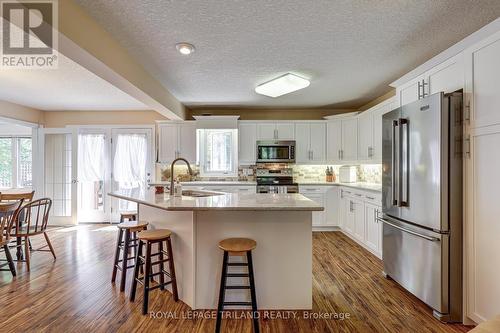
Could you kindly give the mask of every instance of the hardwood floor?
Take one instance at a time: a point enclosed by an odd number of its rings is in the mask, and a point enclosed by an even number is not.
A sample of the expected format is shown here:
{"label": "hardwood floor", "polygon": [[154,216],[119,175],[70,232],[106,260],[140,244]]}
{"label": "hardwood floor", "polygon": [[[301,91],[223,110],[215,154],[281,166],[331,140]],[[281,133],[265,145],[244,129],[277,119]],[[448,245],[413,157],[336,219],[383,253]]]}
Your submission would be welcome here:
{"label": "hardwood floor", "polygon": [[[131,304],[128,299],[129,281],[125,293],[119,293],[119,283],[113,286],[110,282],[116,234],[116,227],[107,225],[84,225],[76,227],[51,230],[49,234],[57,254],[57,261],[53,261],[50,253],[40,252],[33,254],[31,272],[27,272],[23,263],[17,263],[18,275],[14,280],[8,272],[0,272],[0,332],[131,332],[135,331],[190,332],[214,332],[215,319],[189,319],[189,308],[181,302],[174,303],[170,293],[157,290],[150,293],[150,310],[162,319],[141,315],[142,292],[138,291],[136,302]],[[385,279],[381,274],[382,262],[339,232],[331,233],[314,233],[313,240],[313,313],[347,313],[351,316],[343,320],[325,319],[302,319],[302,313],[291,319],[260,319],[261,332],[466,332],[469,328],[459,325],[445,325],[432,318],[431,310],[392,281]],[[222,332],[252,332],[251,319],[224,319]],[[45,241],[42,237],[32,239],[34,249]],[[166,318],[176,313],[178,318]]]}

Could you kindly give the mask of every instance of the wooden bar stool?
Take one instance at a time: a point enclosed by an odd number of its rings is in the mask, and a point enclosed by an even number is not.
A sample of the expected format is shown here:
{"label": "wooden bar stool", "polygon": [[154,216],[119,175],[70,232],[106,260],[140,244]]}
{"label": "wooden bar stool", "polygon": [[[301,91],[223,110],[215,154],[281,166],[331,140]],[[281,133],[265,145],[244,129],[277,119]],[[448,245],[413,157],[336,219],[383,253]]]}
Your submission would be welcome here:
{"label": "wooden bar stool", "polygon": [[[138,246],[137,232],[147,230],[148,222],[132,221],[127,221],[117,225],[119,230],[116,248],[111,282],[114,283],[116,278],[117,270],[121,271],[120,291],[123,292],[125,289],[127,269],[135,267],[132,265],[128,265],[128,261],[135,258]],[[130,250],[133,250],[133,256],[129,257]],[[120,251],[122,251],[122,259],[120,259]]]}
{"label": "wooden bar stool", "polygon": [[[171,240],[171,231],[167,229],[157,229],[153,230],[143,231],[138,234],[139,244],[135,262],[134,273],[134,277],[131,289],[130,297],[130,301],[134,302],[137,285],[138,282],[144,286],[142,315],[146,315],[148,311],[148,305],[149,291],[159,288],[164,291],[166,286],[172,283],[172,292],[174,300],[178,302],[178,293],[176,281],[173,254]],[[159,284],[151,287],[150,284],[155,276],[159,276]],[[159,264],[159,269],[157,273],[153,273],[152,267]],[[144,273],[139,277],[139,269],[144,264]],[[166,261],[169,265],[169,273],[163,268]],[[157,252],[152,253],[152,245],[157,244]],[[151,259],[156,256],[160,257],[153,263]],[[144,245],[146,252],[144,256],[142,254],[142,249]],[[165,275],[171,279],[165,283]],[[166,244],[167,251],[164,251],[164,243]]]}
{"label": "wooden bar stool", "polygon": [[[224,251],[223,259],[223,263],[220,288],[215,332],[220,332],[221,323],[224,306],[252,306],[253,322],[253,328],[255,333],[259,333],[259,323],[257,313],[257,305],[252,257],[251,251],[256,248],[257,243],[254,240],[246,238],[228,238],[219,242],[219,248]],[[232,289],[250,289],[251,302],[225,302],[225,291]],[[248,277],[249,281],[249,285],[227,285],[227,277]],[[248,273],[228,273],[228,266],[243,266],[248,268]],[[233,262],[228,262],[228,256],[246,256],[247,258],[247,263]]]}
{"label": "wooden bar stool", "polygon": [[126,221],[126,220],[131,221],[136,221],[138,216],[136,215],[138,215],[136,211],[126,211],[120,213],[120,223],[122,223]]}

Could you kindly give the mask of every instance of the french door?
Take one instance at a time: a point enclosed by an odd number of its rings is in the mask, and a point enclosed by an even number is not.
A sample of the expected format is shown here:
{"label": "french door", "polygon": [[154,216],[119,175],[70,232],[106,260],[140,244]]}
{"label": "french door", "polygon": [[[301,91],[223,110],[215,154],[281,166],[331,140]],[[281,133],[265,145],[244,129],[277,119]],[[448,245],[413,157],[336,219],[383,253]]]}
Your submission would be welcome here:
{"label": "french door", "polygon": [[[147,189],[147,185],[151,180],[153,172],[153,160],[152,129],[145,129],[128,128],[126,129],[111,129],[112,147],[111,185],[112,191],[117,191],[129,195],[143,195]],[[114,222],[118,221],[120,212],[137,210],[137,204],[128,201],[111,198],[111,221]]]}
{"label": "french door", "polygon": [[39,171],[40,189],[41,196],[50,197],[53,201],[50,224],[57,225],[68,225],[80,223],[106,223],[119,221],[120,212],[125,211],[136,210],[137,206],[130,202],[111,198],[108,193],[114,191],[119,191],[126,194],[137,195],[145,193],[148,183],[151,179],[153,172],[153,157],[154,148],[152,142],[153,128],[104,128],[99,129],[87,127],[75,128],[42,128],[39,132],[39,149],[42,167]]}
{"label": "french door", "polygon": [[39,183],[36,195],[39,197],[47,197],[52,199],[52,207],[50,215],[49,223],[53,225],[71,225],[77,224],[77,164],[77,160],[78,142],[76,130],[65,128],[40,128],[38,136],[38,145],[41,158],[40,168],[38,169]]}

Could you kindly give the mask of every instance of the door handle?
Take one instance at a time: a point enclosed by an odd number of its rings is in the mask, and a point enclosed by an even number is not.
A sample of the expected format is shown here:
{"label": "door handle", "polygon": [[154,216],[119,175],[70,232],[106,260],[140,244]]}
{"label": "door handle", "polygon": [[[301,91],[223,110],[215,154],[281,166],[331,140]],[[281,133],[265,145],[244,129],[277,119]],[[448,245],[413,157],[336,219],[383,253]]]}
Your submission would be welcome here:
{"label": "door handle", "polygon": [[399,207],[408,207],[409,185],[409,169],[408,171],[409,163],[409,138],[408,127],[409,123],[408,119],[401,118],[399,121],[400,128],[399,129],[399,146],[400,150],[399,157],[399,180],[398,178],[399,186]]}
{"label": "door handle", "polygon": [[397,167],[399,167],[397,162],[397,158],[396,158],[398,151],[397,152],[396,137],[397,139],[396,132],[396,128],[397,128],[399,124],[398,120],[393,120],[392,125],[392,163],[391,188],[393,205],[398,205],[398,199],[397,190],[398,186],[396,186],[396,182],[398,173]]}
{"label": "door handle", "polygon": [[429,236],[413,231],[409,229],[404,228],[392,223],[387,220],[382,218],[378,218],[379,221],[383,223],[393,227],[399,230],[413,235],[430,241],[434,241],[436,242],[440,241],[440,239],[436,237]]}

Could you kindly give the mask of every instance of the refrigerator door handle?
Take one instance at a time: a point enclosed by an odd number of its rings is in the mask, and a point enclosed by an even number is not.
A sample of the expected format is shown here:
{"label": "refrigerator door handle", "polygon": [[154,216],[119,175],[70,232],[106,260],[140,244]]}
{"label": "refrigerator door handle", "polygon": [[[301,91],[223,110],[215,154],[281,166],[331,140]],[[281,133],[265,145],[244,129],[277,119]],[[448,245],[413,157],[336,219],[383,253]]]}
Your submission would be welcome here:
{"label": "refrigerator door handle", "polygon": [[402,231],[413,235],[427,240],[435,242],[439,242],[440,240],[439,238],[425,235],[411,230],[409,229],[404,228],[392,223],[385,219],[379,217],[378,220],[383,223]]}
{"label": "refrigerator door handle", "polygon": [[397,138],[396,131],[397,126],[398,128],[399,121],[395,119],[392,123],[392,165],[391,186],[392,204],[397,207],[398,203],[398,195],[397,191],[398,187],[396,184],[397,179],[398,181],[399,164],[396,157],[398,152],[396,142]]}
{"label": "refrigerator door handle", "polygon": [[405,207],[409,205],[409,172],[408,168],[409,164],[409,130],[408,132],[409,120],[402,118],[399,121],[399,150],[400,148],[399,157],[399,197],[398,202],[400,207]]}

